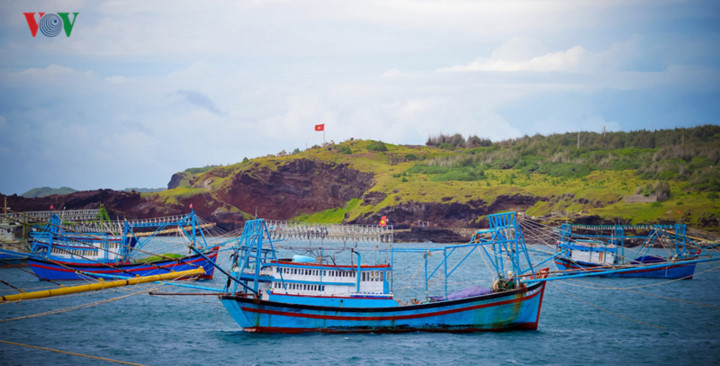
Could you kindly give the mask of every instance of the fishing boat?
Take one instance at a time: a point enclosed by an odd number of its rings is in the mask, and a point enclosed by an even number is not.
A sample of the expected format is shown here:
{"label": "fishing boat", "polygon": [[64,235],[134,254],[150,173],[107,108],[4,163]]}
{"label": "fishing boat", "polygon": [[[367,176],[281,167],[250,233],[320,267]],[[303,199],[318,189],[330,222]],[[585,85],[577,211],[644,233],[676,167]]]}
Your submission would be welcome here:
{"label": "fishing boat", "polygon": [[[243,330],[253,332],[293,333],[308,332],[398,332],[420,331],[453,332],[494,331],[517,329],[537,329],[546,282],[526,284],[526,280],[534,280],[546,277],[549,269],[534,272],[514,212],[489,216],[491,229],[478,231],[477,239],[467,244],[431,249],[423,248],[381,249],[387,259],[365,264],[360,250],[354,247],[350,252],[356,263],[338,264],[326,257],[321,249],[318,257],[300,255],[279,259],[272,238],[273,227],[268,227],[263,219],[248,220],[231,257],[233,266],[229,272],[221,269],[228,277],[228,284],[218,298]],[[393,291],[394,256],[400,252],[421,254],[425,261],[425,297],[405,300],[395,298]],[[492,266],[493,278],[487,278],[492,287],[474,286],[448,294],[448,279],[470,254],[484,252]],[[436,296],[429,296],[428,283],[435,275],[444,278],[444,291]],[[428,271],[428,259],[439,254],[442,258],[433,271]],[[456,253],[466,253],[459,262],[451,264],[449,260]]]}
{"label": "fishing boat", "polygon": [[[60,261],[52,261],[35,258],[29,258],[28,263],[38,278],[42,280],[76,280],[92,278],[122,278],[142,276],[150,276],[167,273],[183,271],[198,268],[203,268],[205,273],[197,278],[212,279],[214,271],[213,265],[206,259],[199,255],[191,255],[178,258],[168,258],[145,263],[141,262],[130,262],[79,263]],[[206,257],[213,261],[217,259],[218,247],[215,247],[204,253]]]}
{"label": "fishing boat", "polygon": [[[28,236],[34,232],[36,236],[48,229],[48,224],[52,222],[53,227],[67,226],[76,229],[82,228],[86,232],[95,231],[95,235],[88,235],[84,238],[78,237],[77,239],[83,241],[97,240],[97,236],[106,236],[105,232],[110,232],[106,226],[110,221],[108,213],[103,204],[100,204],[98,209],[59,210],[48,210],[42,211],[8,212],[7,206],[0,215],[0,267],[7,266],[27,266],[26,260],[33,255]],[[102,232],[97,230],[88,230],[90,226],[103,227]],[[122,232],[121,226],[113,232]],[[77,235],[69,231],[67,235]],[[117,238],[114,242],[120,242]],[[43,227],[39,231],[38,227]],[[39,240],[48,240],[44,238]]]}
{"label": "fishing boat", "polygon": [[[31,255],[27,262],[38,278],[45,280],[77,280],[92,277],[124,277],[145,276],[185,270],[193,268],[205,268],[205,273],[201,278],[213,278],[214,266],[208,262],[217,259],[218,247],[209,248],[196,215],[192,212],[187,215],[131,221],[125,220],[122,225],[122,233],[106,232],[84,232],[75,226],[71,227],[65,226],[59,216],[54,214],[42,230],[31,233]],[[146,253],[142,249],[156,237],[170,232],[180,234],[189,244],[203,248],[203,255],[161,255],[153,260],[137,259]]]}
{"label": "fishing boat", "polygon": [[0,243],[0,267],[20,267],[28,265],[26,261],[29,255],[26,251],[22,251],[22,249],[18,243],[18,245],[14,245],[6,243]]}
{"label": "fishing boat", "polygon": [[[700,250],[693,246],[686,233],[686,226],[681,224],[669,225],[585,225],[563,224],[560,229],[560,239],[557,244],[558,253],[554,260],[557,267],[566,274],[590,273],[607,277],[657,278],[676,279],[692,279],[697,263],[704,260],[699,259]],[[664,249],[665,256],[656,253]]]}

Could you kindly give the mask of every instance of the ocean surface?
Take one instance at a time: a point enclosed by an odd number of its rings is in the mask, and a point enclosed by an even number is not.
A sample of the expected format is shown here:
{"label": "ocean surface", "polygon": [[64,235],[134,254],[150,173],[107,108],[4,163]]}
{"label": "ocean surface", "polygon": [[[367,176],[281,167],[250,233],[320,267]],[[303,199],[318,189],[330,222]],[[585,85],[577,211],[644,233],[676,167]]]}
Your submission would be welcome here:
{"label": "ocean surface", "polygon": [[[329,334],[313,333],[294,335],[254,334],[241,331],[215,296],[151,296],[147,293],[189,291],[176,286],[149,284],[76,295],[0,305],[0,340],[128,362],[152,365],[283,365],[303,364],[332,365],[598,365],[720,365],[720,261],[698,265],[694,280],[680,280],[591,278],[548,282],[538,330],[476,333]],[[0,343],[0,365],[89,365],[112,364],[102,360]],[[394,291],[397,297],[422,296],[422,259],[407,259],[395,257]],[[448,280],[450,290],[489,280],[490,273],[479,258],[467,260]],[[28,267],[22,268],[0,268],[0,280],[29,291],[52,286],[33,277]],[[216,271],[214,280],[194,283],[200,286],[221,288],[225,282],[224,276]],[[82,306],[74,310],[14,320],[19,317],[66,309]],[[0,294],[15,293],[12,289],[0,282]],[[433,281],[433,290],[442,291],[444,280]],[[432,244],[407,245],[418,247]]]}

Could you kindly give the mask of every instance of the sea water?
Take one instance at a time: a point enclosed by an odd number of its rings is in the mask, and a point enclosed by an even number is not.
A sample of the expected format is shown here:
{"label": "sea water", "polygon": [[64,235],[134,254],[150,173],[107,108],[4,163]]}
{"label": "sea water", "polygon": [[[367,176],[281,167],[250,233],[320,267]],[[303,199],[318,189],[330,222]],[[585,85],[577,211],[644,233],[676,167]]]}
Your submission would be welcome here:
{"label": "sea water", "polygon": [[[245,333],[241,330],[215,296],[149,296],[148,292],[180,292],[188,290],[168,285],[148,284],[89,293],[0,305],[0,340],[115,360],[152,365],[286,365],[291,364],[346,365],[574,365],[607,364],[645,365],[720,364],[720,262],[698,264],[694,280],[591,278],[548,282],[542,306],[538,331],[481,332],[464,334],[415,332],[398,334],[335,334],[311,333],[294,335]],[[0,365],[86,365],[111,364],[102,360],[0,343]],[[393,257],[395,267],[394,292],[403,297],[422,297],[424,293],[424,258],[413,259],[407,254]],[[469,258],[447,279],[448,292],[488,279],[490,273],[483,259]],[[28,291],[55,286],[35,279],[29,268],[0,268],[0,279]],[[216,271],[214,280],[194,283],[201,286],[220,288],[225,284],[225,277]],[[432,292],[445,292],[445,280],[440,276],[431,280]],[[66,310],[75,305],[80,309],[15,320],[10,319],[58,310]],[[429,263],[429,273],[436,267],[443,254],[435,254]],[[12,289],[0,283],[2,294],[15,293]],[[429,243],[406,246],[434,248]],[[362,262],[381,259],[367,255]]]}

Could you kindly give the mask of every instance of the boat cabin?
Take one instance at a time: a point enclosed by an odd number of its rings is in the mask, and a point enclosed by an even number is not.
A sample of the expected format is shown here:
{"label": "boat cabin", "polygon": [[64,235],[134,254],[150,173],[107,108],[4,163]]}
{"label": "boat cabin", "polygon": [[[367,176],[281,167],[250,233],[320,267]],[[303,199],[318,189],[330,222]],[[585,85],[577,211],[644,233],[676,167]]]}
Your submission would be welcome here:
{"label": "boat cabin", "polygon": [[104,263],[117,261],[123,251],[124,247],[120,236],[111,236],[105,233],[85,233],[81,234],[69,233],[62,235],[44,232],[40,233],[32,233],[31,247],[33,254],[48,258],[55,260],[66,261],[95,263],[98,262]]}
{"label": "boat cabin", "polygon": [[617,252],[617,246],[613,244],[605,243],[595,240],[576,240],[569,242],[564,242],[559,244],[559,248],[566,248],[569,252],[569,257],[571,261],[600,265],[611,265],[615,264]]}
{"label": "boat cabin", "polygon": [[312,263],[299,263],[291,261],[279,260],[271,265],[272,282],[269,289],[276,294],[308,295],[313,296],[348,296],[360,294],[366,294],[379,295],[388,294],[388,274],[391,265],[370,266],[366,265],[356,266],[347,266]]}

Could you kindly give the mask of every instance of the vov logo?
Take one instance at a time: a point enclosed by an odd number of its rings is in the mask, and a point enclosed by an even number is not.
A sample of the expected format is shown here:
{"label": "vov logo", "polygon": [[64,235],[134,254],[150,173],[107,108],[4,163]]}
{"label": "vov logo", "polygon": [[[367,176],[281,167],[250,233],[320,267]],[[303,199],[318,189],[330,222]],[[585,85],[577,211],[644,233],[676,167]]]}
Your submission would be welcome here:
{"label": "vov logo", "polygon": [[68,37],[70,37],[78,12],[73,12],[73,18],[72,22],[70,21],[69,12],[47,13],[39,12],[39,21],[36,20],[35,12],[27,12],[22,14],[24,14],[33,37],[36,36],[38,29],[47,37],[56,37],[63,29]]}

